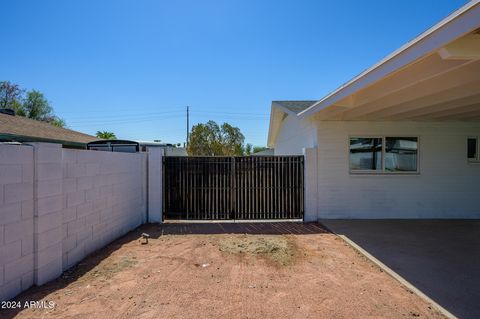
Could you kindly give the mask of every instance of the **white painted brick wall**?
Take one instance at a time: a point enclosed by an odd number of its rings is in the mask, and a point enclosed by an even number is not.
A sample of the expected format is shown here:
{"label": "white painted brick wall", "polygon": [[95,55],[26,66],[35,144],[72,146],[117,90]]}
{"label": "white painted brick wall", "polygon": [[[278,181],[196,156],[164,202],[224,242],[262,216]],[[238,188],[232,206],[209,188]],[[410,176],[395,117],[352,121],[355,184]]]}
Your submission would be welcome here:
{"label": "white painted brick wall", "polygon": [[[480,136],[480,122],[318,122],[318,218],[480,218],[480,199],[479,194],[480,164],[469,164],[467,160],[467,136]],[[349,153],[348,148],[349,136],[369,136],[419,136],[419,174],[409,176],[387,175],[355,175],[349,173]]]}
{"label": "white painted brick wall", "polygon": [[59,276],[61,272],[77,263],[88,254],[102,247],[146,221],[147,199],[147,154],[143,153],[132,154],[62,149],[60,145],[43,143],[32,143],[32,146],[0,145],[0,300],[6,300],[35,284],[42,284]]}
{"label": "white painted brick wall", "polygon": [[145,221],[146,209],[146,154],[142,153],[133,154],[63,149],[62,153],[63,181],[63,227],[66,231],[62,244],[63,264],[63,269],[67,269],[82,259],[88,254],[103,246],[141,224]]}
{"label": "white painted brick wall", "polygon": [[0,145],[0,300],[11,298],[33,284],[33,272],[34,268],[33,257],[33,230],[34,226],[33,215],[33,148],[29,146]]}
{"label": "white painted brick wall", "polygon": [[[480,164],[467,163],[467,136],[480,136],[480,122],[379,122],[339,121],[314,121],[315,130],[311,128],[311,122],[298,120],[288,115],[279,133],[275,148],[275,155],[302,155],[302,148],[317,145],[318,154],[317,185],[317,214],[319,219],[326,218],[480,218],[480,199],[479,194]],[[419,164],[420,174],[407,176],[389,175],[357,175],[349,173],[349,136],[419,136]]]}

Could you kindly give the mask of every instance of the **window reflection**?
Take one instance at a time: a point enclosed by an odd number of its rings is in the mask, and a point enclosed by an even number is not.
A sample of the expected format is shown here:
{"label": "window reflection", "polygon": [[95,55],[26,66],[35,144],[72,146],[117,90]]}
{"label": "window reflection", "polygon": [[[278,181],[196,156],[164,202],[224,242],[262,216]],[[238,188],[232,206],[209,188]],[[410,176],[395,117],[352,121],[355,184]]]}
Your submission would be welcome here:
{"label": "window reflection", "polygon": [[350,138],[350,170],[382,170],[382,138]]}
{"label": "window reflection", "polygon": [[417,162],[418,140],[416,137],[385,137],[385,171],[392,172],[400,172],[417,171]]}

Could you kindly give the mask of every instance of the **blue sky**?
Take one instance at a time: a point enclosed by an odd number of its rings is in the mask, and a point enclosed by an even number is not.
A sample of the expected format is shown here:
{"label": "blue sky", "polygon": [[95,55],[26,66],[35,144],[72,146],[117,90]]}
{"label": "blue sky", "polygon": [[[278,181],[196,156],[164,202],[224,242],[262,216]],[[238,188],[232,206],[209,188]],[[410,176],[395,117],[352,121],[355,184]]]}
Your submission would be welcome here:
{"label": "blue sky", "polygon": [[165,142],[184,142],[186,133],[185,106],[191,105],[191,124],[212,120],[230,123],[241,128],[248,143],[266,145],[271,100],[319,99],[334,89],[416,36],[465,3],[465,0],[340,1],[300,0],[275,1],[271,0],[175,1],[146,0],[76,1],[1,1],[0,80],[10,80],[27,89],[37,89],[45,94],[59,116],[65,119],[69,128],[93,134],[98,130],[114,131],[119,138],[142,140],[160,139]]}

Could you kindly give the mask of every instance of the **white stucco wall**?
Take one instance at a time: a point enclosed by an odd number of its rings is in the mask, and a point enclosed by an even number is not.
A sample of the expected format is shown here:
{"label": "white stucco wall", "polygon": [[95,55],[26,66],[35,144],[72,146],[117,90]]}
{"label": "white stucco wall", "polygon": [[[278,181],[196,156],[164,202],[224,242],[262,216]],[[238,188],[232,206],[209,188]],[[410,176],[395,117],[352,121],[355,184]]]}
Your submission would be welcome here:
{"label": "white stucco wall", "polygon": [[317,143],[316,127],[314,122],[309,119],[300,120],[293,116],[289,115],[283,121],[274,146],[274,155],[303,155],[303,148],[315,147]]}
{"label": "white stucco wall", "polygon": [[[350,122],[325,121],[317,122],[318,154],[318,195],[317,210],[318,218],[480,218],[480,164],[468,164],[466,152],[468,136],[480,136],[480,122],[445,122],[441,123],[423,122]],[[349,173],[349,136],[361,137],[370,135],[389,136],[419,136],[419,175],[357,175]]]}

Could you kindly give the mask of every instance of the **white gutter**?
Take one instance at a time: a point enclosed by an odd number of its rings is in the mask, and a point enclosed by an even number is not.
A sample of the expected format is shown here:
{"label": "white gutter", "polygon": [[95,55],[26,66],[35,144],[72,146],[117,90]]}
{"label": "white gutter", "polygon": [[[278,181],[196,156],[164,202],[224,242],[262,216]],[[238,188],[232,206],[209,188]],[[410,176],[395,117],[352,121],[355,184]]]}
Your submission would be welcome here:
{"label": "white gutter", "polygon": [[413,40],[407,43],[377,63],[331,93],[305,110],[297,115],[301,119],[312,115],[318,111],[326,108],[332,105],[346,97],[374,83],[387,75],[400,69],[431,52],[435,52],[447,44],[462,36],[471,32],[480,27],[480,0],[472,0],[420,35]]}

